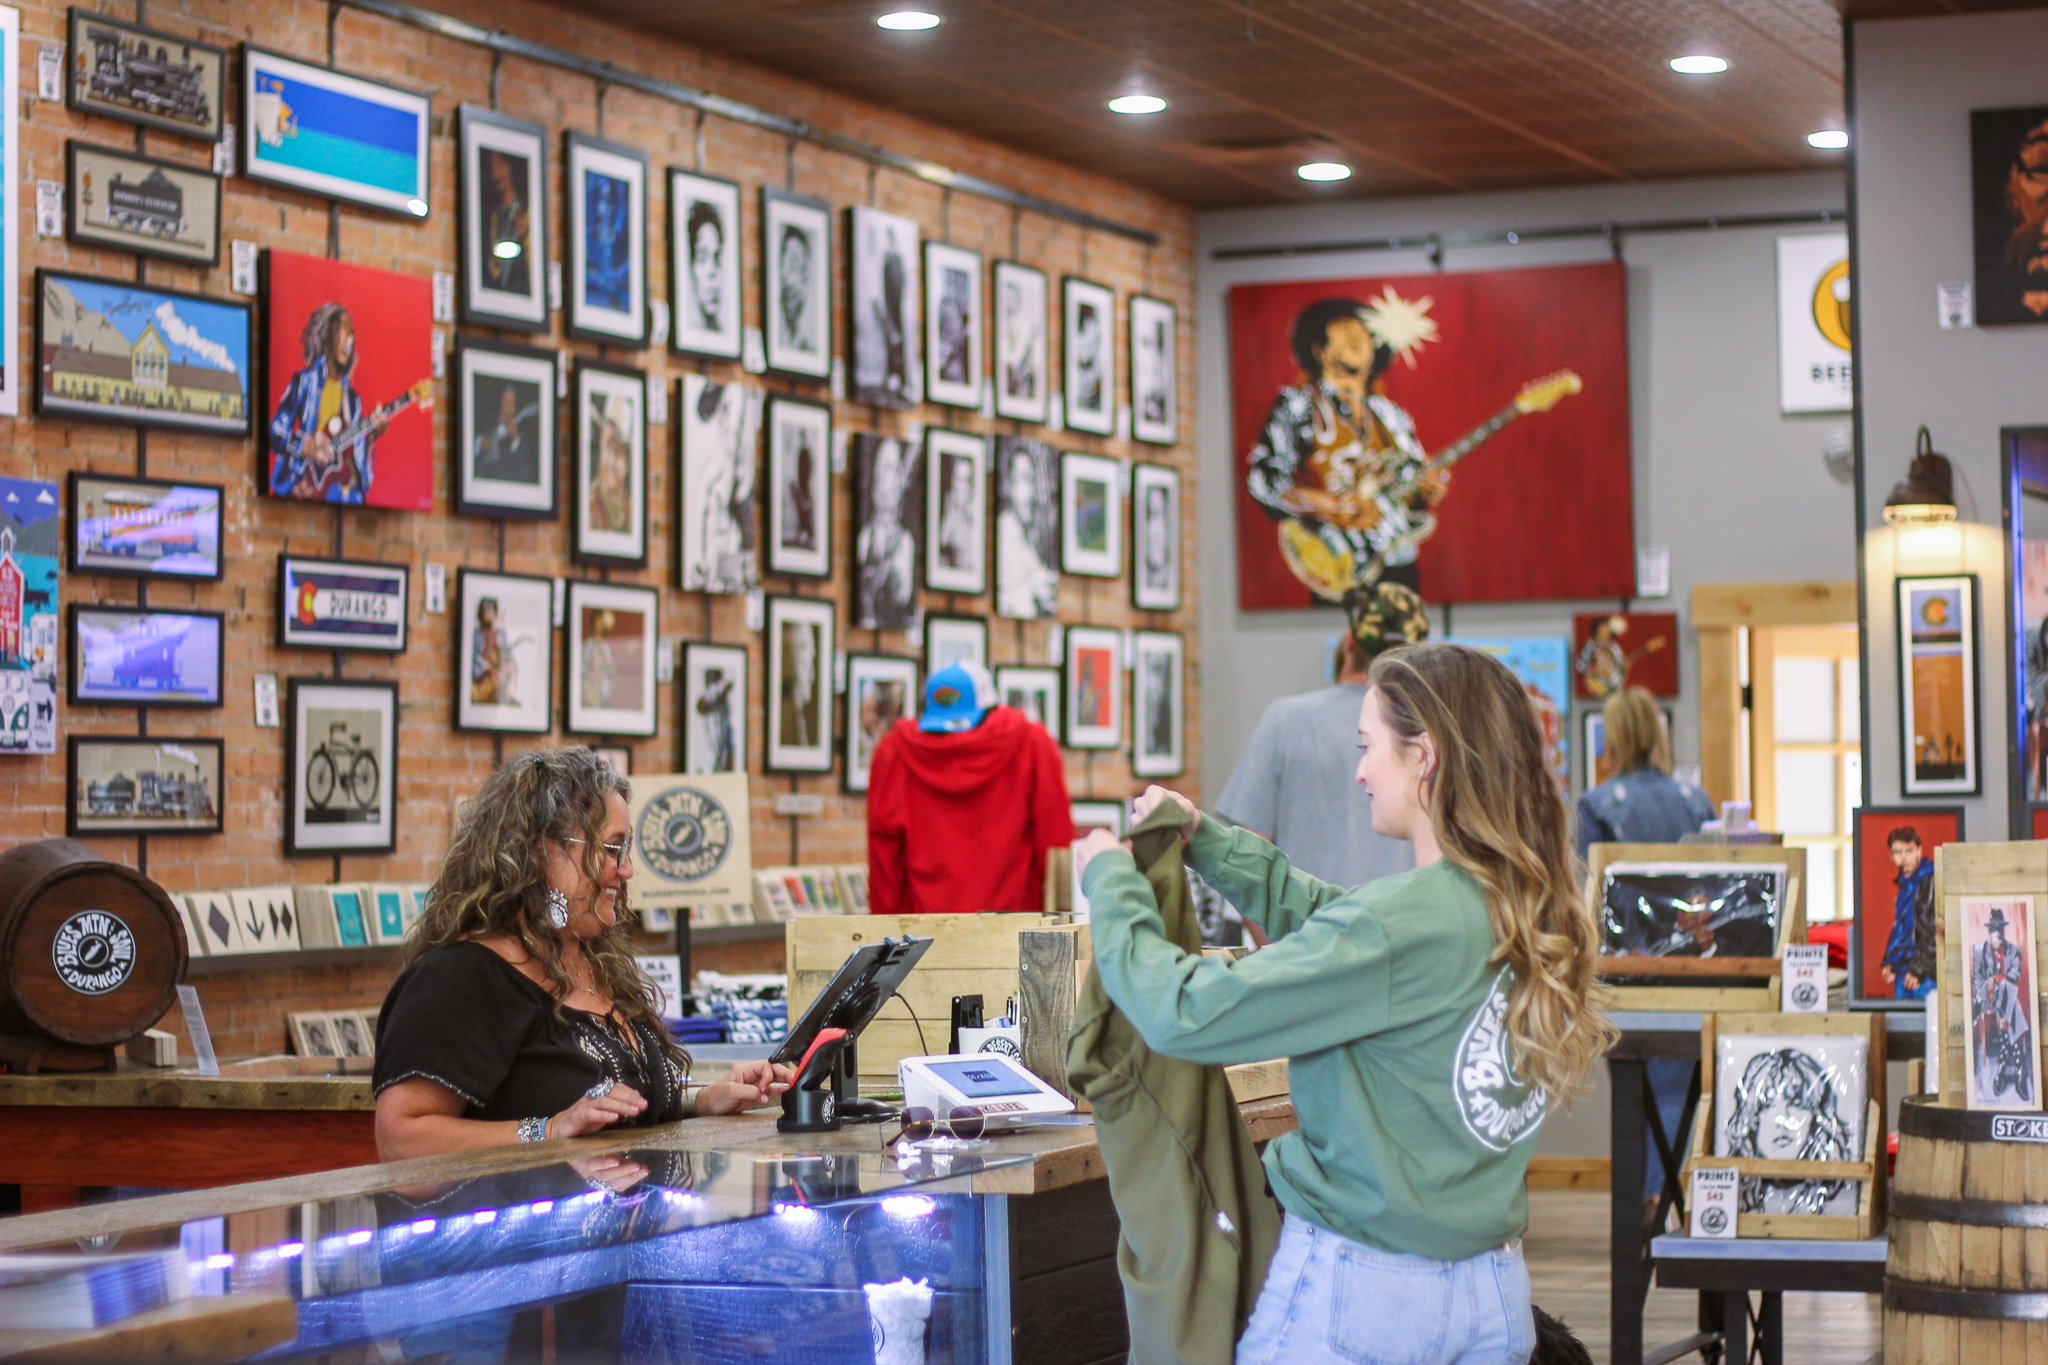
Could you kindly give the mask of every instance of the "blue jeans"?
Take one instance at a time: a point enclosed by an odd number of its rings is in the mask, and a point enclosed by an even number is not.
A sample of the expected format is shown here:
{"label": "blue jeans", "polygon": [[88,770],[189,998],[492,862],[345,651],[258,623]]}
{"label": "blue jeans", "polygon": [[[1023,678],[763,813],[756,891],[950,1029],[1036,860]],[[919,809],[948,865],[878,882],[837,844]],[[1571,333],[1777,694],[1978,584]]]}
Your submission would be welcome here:
{"label": "blue jeans", "polygon": [[1365,1247],[1289,1213],[1266,1281],[1234,1357],[1238,1365],[1525,1365],[1535,1345],[1528,1276],[1518,1242],[1456,1262],[1437,1261]]}

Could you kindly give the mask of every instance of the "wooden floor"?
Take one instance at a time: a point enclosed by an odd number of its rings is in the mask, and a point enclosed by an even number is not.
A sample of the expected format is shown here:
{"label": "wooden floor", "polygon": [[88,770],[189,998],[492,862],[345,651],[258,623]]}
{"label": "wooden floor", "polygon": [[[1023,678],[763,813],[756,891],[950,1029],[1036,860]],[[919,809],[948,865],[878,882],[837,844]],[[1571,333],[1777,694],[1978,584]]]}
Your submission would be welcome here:
{"label": "wooden floor", "polygon": [[[1532,1191],[1525,1254],[1531,1276],[1533,1301],[1565,1322],[1588,1348],[1595,1362],[1608,1361],[1609,1289],[1608,1193],[1604,1192]],[[1876,1295],[1784,1294],[1785,1365],[1872,1365],[1881,1355],[1879,1299]],[[1646,1309],[1646,1350],[1683,1339],[1697,1331],[1697,1294],[1653,1289]]]}

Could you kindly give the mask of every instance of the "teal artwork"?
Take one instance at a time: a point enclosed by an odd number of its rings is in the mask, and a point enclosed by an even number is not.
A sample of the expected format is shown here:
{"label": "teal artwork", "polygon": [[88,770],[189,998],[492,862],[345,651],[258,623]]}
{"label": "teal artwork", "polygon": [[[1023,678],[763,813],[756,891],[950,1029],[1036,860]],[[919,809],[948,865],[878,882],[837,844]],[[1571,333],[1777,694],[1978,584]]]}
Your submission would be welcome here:
{"label": "teal artwork", "polygon": [[369,945],[360,894],[352,891],[334,893],[332,899],[340,945],[347,947],[360,947]]}
{"label": "teal artwork", "polygon": [[430,102],[419,94],[250,48],[245,49],[245,92],[249,125],[245,138],[245,167],[247,175],[423,219],[428,213],[426,150]]}
{"label": "teal artwork", "polygon": [[1497,658],[1516,676],[1529,696],[1540,726],[1552,769],[1561,782],[1569,780],[1569,736],[1565,718],[1569,715],[1571,678],[1568,641],[1561,637],[1452,637],[1446,642],[1467,646]]}
{"label": "teal artwork", "polygon": [[381,940],[387,943],[395,943],[402,939],[405,931],[404,894],[397,890],[380,890],[374,892],[379,935]]}

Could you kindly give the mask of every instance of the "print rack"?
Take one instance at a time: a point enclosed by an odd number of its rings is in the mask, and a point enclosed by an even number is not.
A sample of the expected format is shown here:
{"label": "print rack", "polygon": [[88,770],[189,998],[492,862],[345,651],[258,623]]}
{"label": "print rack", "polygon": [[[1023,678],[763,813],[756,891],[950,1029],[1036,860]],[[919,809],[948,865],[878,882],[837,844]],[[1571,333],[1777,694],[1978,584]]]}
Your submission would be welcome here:
{"label": "print rack", "polygon": [[[1961,927],[1961,903],[1964,896],[2038,896],[2037,905],[2048,906],[2048,841],[1955,843],[1935,849],[1934,897],[1938,908],[1936,946],[1939,986],[1928,998],[1929,1007],[1939,1011],[1931,1035],[1940,1038],[1941,1054],[1937,1071],[1941,1106],[1966,1108],[1966,1068],[1964,1051],[1967,1029],[1966,991],[1968,980]],[[2048,915],[2035,916],[2036,962],[2048,961],[2048,934],[2043,934]],[[1929,1058],[1928,1067],[1935,1071],[1935,1059]],[[2048,1063],[2048,1049],[2043,1049],[2043,1061]]]}
{"label": "print rack", "polygon": [[[1744,1177],[1799,1180],[1852,1179],[1860,1182],[1856,1214],[1738,1213],[1737,1237],[1824,1240],[1868,1240],[1884,1231],[1887,1175],[1885,1014],[1872,1012],[1820,1014],[1747,1013],[1703,1016],[1701,1040],[1701,1091],[1681,1178],[1689,1202],[1692,1171],[1697,1168],[1732,1168]],[[1715,1102],[1718,1041],[1723,1035],[1756,1035],[1799,1039],[1819,1037],[1868,1038],[1865,1069],[1869,1086],[1865,1100],[1861,1160],[1848,1161],[1780,1160],[1710,1155],[1719,1119]]]}
{"label": "print rack", "polygon": [[1602,924],[1607,869],[1614,864],[1669,864],[1725,866],[1731,871],[1755,865],[1784,865],[1787,878],[1771,956],[1727,957],[1621,955],[1603,952],[1598,971],[1604,980],[1603,1005],[1610,1010],[1771,1011],[1779,1007],[1780,961],[1785,943],[1805,944],[1806,850],[1782,845],[1595,843],[1588,848],[1586,896],[1598,924]]}

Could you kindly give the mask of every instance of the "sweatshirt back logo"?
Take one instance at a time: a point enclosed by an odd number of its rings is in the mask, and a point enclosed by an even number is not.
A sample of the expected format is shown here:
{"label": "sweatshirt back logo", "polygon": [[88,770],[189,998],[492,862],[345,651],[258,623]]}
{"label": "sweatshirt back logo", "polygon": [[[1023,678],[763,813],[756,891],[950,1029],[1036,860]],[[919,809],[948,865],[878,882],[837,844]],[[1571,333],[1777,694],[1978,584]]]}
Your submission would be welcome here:
{"label": "sweatshirt back logo", "polygon": [[1510,1062],[1505,1018],[1508,1004],[1509,969],[1503,968],[1461,1036],[1453,1064],[1452,1088],[1462,1120],[1473,1137],[1492,1152],[1503,1152],[1536,1132],[1545,1113],[1545,1096],[1516,1079]]}

